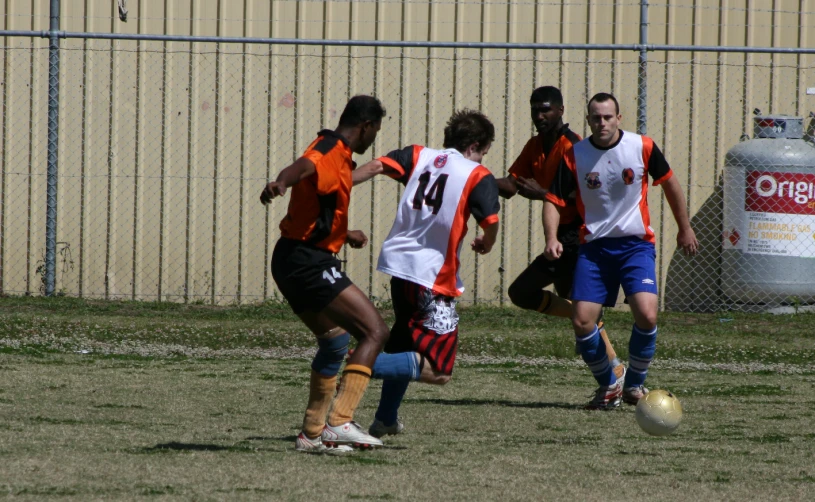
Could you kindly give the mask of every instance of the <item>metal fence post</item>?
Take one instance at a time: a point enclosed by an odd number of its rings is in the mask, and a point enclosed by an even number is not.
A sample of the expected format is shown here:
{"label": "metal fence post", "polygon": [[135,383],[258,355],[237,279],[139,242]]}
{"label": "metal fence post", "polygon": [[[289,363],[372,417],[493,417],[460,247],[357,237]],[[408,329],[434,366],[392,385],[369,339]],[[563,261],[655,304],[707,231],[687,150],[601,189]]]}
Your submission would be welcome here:
{"label": "metal fence post", "polygon": [[646,135],[647,129],[647,57],[648,13],[648,0],[641,0],[640,5],[640,40],[638,86],[638,103],[637,130],[638,134]]}
{"label": "metal fence post", "polygon": [[54,295],[55,285],[56,255],[57,197],[58,150],[59,90],[60,57],[59,50],[60,0],[50,0],[49,60],[48,99],[48,144],[47,167],[47,196],[46,229],[45,278],[45,295],[50,296]]}

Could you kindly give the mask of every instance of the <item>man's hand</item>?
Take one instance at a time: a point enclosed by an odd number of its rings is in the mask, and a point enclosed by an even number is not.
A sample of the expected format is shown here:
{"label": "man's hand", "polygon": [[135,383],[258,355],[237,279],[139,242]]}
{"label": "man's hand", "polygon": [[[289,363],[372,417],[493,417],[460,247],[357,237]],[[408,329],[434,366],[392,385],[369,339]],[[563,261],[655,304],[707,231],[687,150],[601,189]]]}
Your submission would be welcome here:
{"label": "man's hand", "polygon": [[517,177],[516,182],[518,189],[518,193],[525,198],[533,200],[544,200],[547,190],[540,186],[538,182],[533,178],[529,178]]}
{"label": "man's hand", "polygon": [[559,259],[561,256],[563,251],[563,247],[561,242],[557,240],[552,240],[554,241],[547,242],[544,251],[544,255],[547,260],[552,261]]}
{"label": "man's hand", "polygon": [[698,253],[699,245],[693,229],[689,227],[678,232],[677,239],[677,244],[683,251],[686,256],[693,256]]}
{"label": "man's hand", "polygon": [[281,183],[277,181],[272,181],[266,185],[260,196],[260,202],[265,205],[270,203],[273,198],[284,195],[286,192],[286,186]]}
{"label": "man's hand", "polygon": [[471,244],[471,249],[479,254],[486,254],[490,252],[493,246],[493,242],[489,242],[489,239],[485,239],[485,235],[480,235],[475,238]]}
{"label": "man's hand", "polygon": [[355,249],[360,249],[366,246],[368,242],[368,239],[364,232],[360,230],[348,230],[346,238],[346,243],[351,247]]}

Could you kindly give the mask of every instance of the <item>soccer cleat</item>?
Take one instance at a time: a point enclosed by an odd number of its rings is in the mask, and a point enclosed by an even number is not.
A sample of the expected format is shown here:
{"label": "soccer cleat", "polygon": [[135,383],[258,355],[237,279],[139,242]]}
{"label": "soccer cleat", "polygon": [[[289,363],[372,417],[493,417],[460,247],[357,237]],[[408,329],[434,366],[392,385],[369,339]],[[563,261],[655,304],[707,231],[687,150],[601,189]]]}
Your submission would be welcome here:
{"label": "soccer cleat", "polygon": [[637,405],[640,399],[644,398],[649,392],[647,388],[642,385],[631,387],[624,387],[622,394],[622,401],[628,404],[633,405]]}
{"label": "soccer cleat", "polygon": [[397,418],[393,425],[385,425],[382,421],[375,419],[368,430],[369,434],[377,438],[380,438],[386,435],[396,435],[402,433],[405,428],[404,423],[401,418]]}
{"label": "soccer cleat", "polygon": [[326,446],[322,441],[321,437],[310,439],[306,436],[304,432],[300,432],[295,441],[295,450],[300,452],[318,454],[340,455],[353,452],[353,448],[349,446],[343,445],[332,447]]}
{"label": "soccer cleat", "polygon": [[622,395],[622,381],[618,381],[613,384],[608,386],[602,386],[598,387],[592,400],[586,405],[585,409],[590,410],[608,410],[617,408],[620,404]]}
{"label": "soccer cleat", "polygon": [[331,426],[326,424],[321,434],[322,442],[327,446],[334,447],[343,445],[365,449],[371,449],[383,447],[383,442],[379,439],[367,433],[355,422],[351,421],[337,426]]}

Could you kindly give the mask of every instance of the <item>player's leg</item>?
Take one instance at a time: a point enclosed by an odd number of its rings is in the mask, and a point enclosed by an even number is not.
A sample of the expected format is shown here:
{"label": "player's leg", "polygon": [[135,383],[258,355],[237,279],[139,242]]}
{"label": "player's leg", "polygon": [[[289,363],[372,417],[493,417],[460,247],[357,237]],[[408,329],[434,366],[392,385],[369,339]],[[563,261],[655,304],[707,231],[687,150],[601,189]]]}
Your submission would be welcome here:
{"label": "player's leg", "polygon": [[594,397],[586,408],[593,409],[610,409],[619,406],[622,389],[621,382],[617,382],[616,377],[607,356],[606,347],[602,340],[597,324],[603,306],[614,305],[619,287],[618,278],[615,271],[616,264],[603,254],[606,246],[604,242],[591,242],[581,246],[575,268],[574,283],[572,294],[574,303],[573,325],[580,354],[588,366],[599,385]]}
{"label": "player's leg", "polygon": [[410,382],[417,379],[421,371],[421,360],[414,355],[412,338],[410,334],[410,321],[416,309],[416,293],[418,286],[411,282],[392,276],[391,283],[391,295],[395,318],[388,340],[384,348],[384,353],[378,356],[374,368],[374,378],[383,378],[380,399],[374,420],[369,428],[369,433],[377,438],[389,434],[398,434],[404,430],[404,425],[398,415],[398,411]]}
{"label": "player's leg", "polygon": [[[576,266],[578,253],[578,249],[575,245],[574,247],[566,247],[560,259],[555,262],[560,265],[554,271],[554,287],[559,296],[563,298],[570,298],[574,281],[574,271]],[[606,354],[616,378],[622,380],[625,373],[625,368],[620,361],[608,336],[603,319],[602,309],[597,321],[597,324],[599,332],[606,349]],[[576,353],[580,354],[579,349],[576,344]]]}
{"label": "player's leg", "polygon": [[323,441],[333,444],[351,444],[357,446],[381,446],[381,441],[368,435],[353,421],[354,413],[369,383],[376,358],[388,337],[388,330],[377,310],[364,293],[352,284],[347,287],[329,304],[318,314],[322,318],[326,318],[345,329],[358,340],[358,345],[348,360],[343,372],[339,388],[328,416],[327,423],[323,433]]}
{"label": "player's leg", "polygon": [[623,399],[626,403],[635,404],[648,392],[644,385],[648,369],[653,359],[656,349],[657,327],[658,295],[656,284],[655,257],[655,249],[653,244],[637,239],[631,241],[630,248],[621,267],[622,275],[621,281],[634,318],[631,337],[629,341],[629,370],[625,378],[623,393]]}
{"label": "player's leg", "polygon": [[345,368],[337,397],[330,401],[336,386],[330,384],[335,380],[312,374],[313,378],[307,414],[308,428],[312,434],[325,415],[320,415],[327,399],[333,404],[321,436],[325,444],[327,426],[340,426],[328,436],[333,444],[368,445],[381,446],[381,441],[368,435],[352,422],[353,414],[369,381],[373,362],[387,339],[388,331],[379,313],[364,294],[355,286],[341,269],[341,264],[332,253],[296,241],[281,239],[275,247],[272,262],[272,274],[280,290],[294,311],[318,339],[318,356],[329,355],[319,359],[316,365],[330,373],[336,365],[334,360],[343,352],[341,340],[334,340],[344,333],[336,329],[339,325],[359,340],[358,346]]}
{"label": "player's leg", "polygon": [[543,289],[554,282],[558,270],[564,266],[561,260],[549,261],[541,254],[515,279],[508,289],[508,295],[513,304],[521,308],[559,317],[570,318],[572,313],[571,302],[563,295],[559,295]]}
{"label": "player's leg", "polygon": [[[309,398],[303,421],[303,427],[294,444],[298,451],[321,453],[329,451],[322,442],[321,437],[327,413],[335,392],[337,374],[348,347],[349,336],[347,332],[326,318],[322,318],[311,310],[321,310],[351,282],[346,277],[339,281],[331,274],[331,282],[322,278],[323,269],[338,268],[340,264],[330,253],[306,246],[299,242],[280,238],[275,247],[272,260],[272,274],[281,292],[293,310],[317,337],[318,350],[312,362],[309,389]],[[350,451],[349,447],[330,448],[330,452],[343,452]]]}

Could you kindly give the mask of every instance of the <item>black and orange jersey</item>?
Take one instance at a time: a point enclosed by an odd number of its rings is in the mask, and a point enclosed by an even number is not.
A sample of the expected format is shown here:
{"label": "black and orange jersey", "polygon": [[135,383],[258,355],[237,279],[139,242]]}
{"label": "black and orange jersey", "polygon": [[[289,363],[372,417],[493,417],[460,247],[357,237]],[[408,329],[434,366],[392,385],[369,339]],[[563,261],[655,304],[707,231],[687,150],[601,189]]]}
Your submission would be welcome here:
{"label": "black and orange jersey", "polygon": [[[533,136],[526,144],[521,153],[509,169],[509,174],[516,178],[532,178],[543,188],[548,190],[554,178],[565,152],[582,139],[579,135],[570,130],[567,123],[558,132],[558,138],[555,143],[547,152],[544,148],[543,139],[540,135]],[[561,215],[561,225],[578,224],[582,221],[574,221],[579,217],[574,200],[569,204]]]}
{"label": "black and orange jersey", "polygon": [[352,172],[355,167],[352,157],[352,152],[344,137],[331,130],[323,130],[318,133],[317,139],[311,143],[302,156],[310,160],[316,167],[315,173],[299,182],[291,188],[291,195],[287,214],[280,223],[280,228],[282,237],[305,242],[336,254],[345,242],[348,228],[348,207],[352,182]]}

